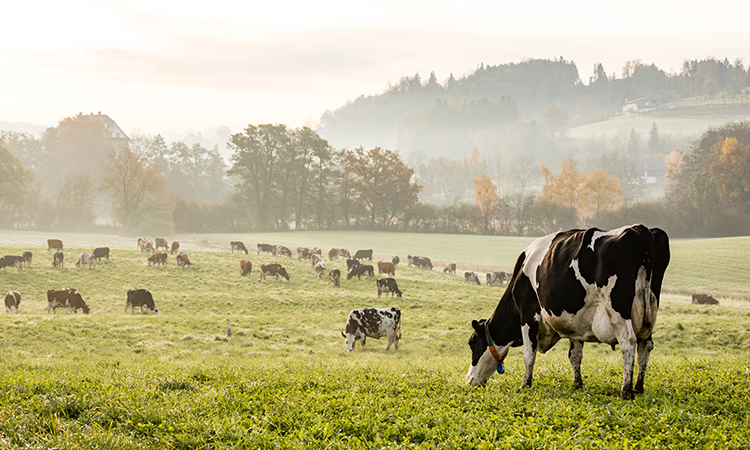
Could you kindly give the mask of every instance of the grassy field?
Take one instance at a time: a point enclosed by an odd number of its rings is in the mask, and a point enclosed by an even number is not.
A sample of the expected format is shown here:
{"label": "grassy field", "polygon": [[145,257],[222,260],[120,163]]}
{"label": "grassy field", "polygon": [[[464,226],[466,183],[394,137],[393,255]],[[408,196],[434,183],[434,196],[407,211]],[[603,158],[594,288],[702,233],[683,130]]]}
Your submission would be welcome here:
{"label": "grassy field", "polygon": [[[229,254],[228,240],[322,247],[374,248],[376,259],[411,253],[481,269],[508,269],[531,238],[515,238],[354,232],[179,236],[189,249],[194,268],[179,270],[171,258],[167,267],[149,267],[129,237],[0,232],[0,255],[34,250],[32,267],[0,273],[0,292],[16,289],[24,294],[19,314],[4,314],[1,320],[0,447],[73,448],[570,448],[745,447],[750,440],[750,312],[747,257],[750,238],[672,241],[672,260],[665,282],[667,294],[661,306],[645,394],[628,403],[618,399],[622,372],[620,353],[601,345],[586,345],[583,367],[585,388],[573,391],[566,342],[538,357],[533,388],[519,391],[523,368],[522,350],[514,348],[506,362],[506,375],[493,377],[485,389],[469,389],[462,381],[469,364],[469,320],[489,316],[503,288],[463,285],[461,277],[400,266],[396,273],[404,298],[378,298],[372,280],[343,280],[340,289],[315,278],[310,263],[267,256]],[[385,340],[368,340],[368,350],[345,353],[342,332],[348,311],[361,306],[401,307],[403,338],[398,351],[385,352]],[[89,317],[63,310],[46,313],[46,289],[75,286],[93,310]],[[126,290],[145,287],[153,293],[161,314],[123,313]],[[111,259],[92,270],[74,268],[73,254],[102,245],[114,246]],[[257,266],[270,261],[282,261],[291,272],[291,281],[259,280]],[[63,238],[68,260],[64,270],[51,268],[45,237]],[[720,308],[690,306],[686,294],[696,290],[710,292],[722,300]],[[249,277],[239,277],[239,259],[252,259],[255,268]],[[230,321],[234,336],[226,338],[226,319]],[[344,260],[332,264],[344,269]]]}

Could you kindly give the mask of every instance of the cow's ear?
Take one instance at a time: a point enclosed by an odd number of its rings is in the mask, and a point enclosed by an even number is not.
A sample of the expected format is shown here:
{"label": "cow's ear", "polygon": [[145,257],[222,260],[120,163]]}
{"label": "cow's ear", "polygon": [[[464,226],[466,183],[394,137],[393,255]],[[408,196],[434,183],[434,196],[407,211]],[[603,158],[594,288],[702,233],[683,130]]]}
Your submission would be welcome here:
{"label": "cow's ear", "polygon": [[472,326],[474,330],[478,333],[480,333],[482,332],[482,328],[479,321],[475,320],[472,320]]}

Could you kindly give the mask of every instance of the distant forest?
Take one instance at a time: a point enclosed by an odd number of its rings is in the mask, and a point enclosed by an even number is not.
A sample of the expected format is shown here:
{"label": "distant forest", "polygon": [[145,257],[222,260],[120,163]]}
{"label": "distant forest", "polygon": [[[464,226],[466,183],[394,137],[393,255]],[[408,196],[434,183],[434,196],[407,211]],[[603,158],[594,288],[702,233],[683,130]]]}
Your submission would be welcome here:
{"label": "distant forest", "polygon": [[552,60],[534,59],[494,66],[481,64],[472,74],[457,79],[452,75],[441,85],[433,72],[425,83],[418,74],[403,78],[380,94],[360,97],[335,110],[323,114],[318,132],[335,147],[346,148],[379,146],[394,149],[404,154],[419,152],[432,157],[465,155],[470,148],[477,147],[485,154],[508,156],[521,154],[532,155],[541,160],[546,156],[556,160],[560,155],[552,155],[529,135],[528,129],[541,128],[553,132],[563,128],[604,120],[621,112],[625,101],[649,96],[661,104],[692,97],[723,95],[729,99],[741,93],[750,83],[750,74],[739,60],[733,63],[725,59],[686,60],[678,73],[669,73],[652,64],[645,64],[639,60],[627,62],[618,74],[607,74],[602,64],[596,64],[585,85],[574,62],[560,58]]}

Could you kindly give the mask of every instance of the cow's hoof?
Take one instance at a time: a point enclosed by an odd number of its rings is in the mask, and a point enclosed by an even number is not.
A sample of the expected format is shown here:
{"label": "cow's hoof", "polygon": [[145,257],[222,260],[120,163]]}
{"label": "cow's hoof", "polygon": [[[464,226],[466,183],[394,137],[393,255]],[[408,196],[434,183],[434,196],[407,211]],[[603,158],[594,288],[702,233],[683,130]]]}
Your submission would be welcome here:
{"label": "cow's hoof", "polygon": [[632,400],[636,397],[632,389],[626,389],[628,390],[623,390],[621,393],[621,399],[624,400]]}
{"label": "cow's hoof", "polygon": [[573,389],[577,389],[576,390],[584,388],[583,387],[583,382],[581,381],[575,381],[573,385]]}

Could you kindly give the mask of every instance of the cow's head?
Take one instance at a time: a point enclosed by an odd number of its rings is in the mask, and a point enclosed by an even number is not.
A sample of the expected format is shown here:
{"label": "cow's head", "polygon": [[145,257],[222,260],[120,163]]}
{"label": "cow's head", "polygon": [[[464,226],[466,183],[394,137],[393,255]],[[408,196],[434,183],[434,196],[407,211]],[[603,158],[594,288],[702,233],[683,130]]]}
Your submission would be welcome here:
{"label": "cow's head", "polygon": [[81,308],[83,312],[83,313],[88,315],[90,311],[90,307],[88,305],[84,304]]}
{"label": "cow's head", "polygon": [[489,347],[486,328],[486,319],[478,321],[472,320],[472,326],[474,330],[468,342],[470,348],[472,353],[470,367],[465,379],[466,383],[476,387],[484,385],[489,378],[498,368],[508,351],[510,344],[494,353],[500,357],[494,356]]}
{"label": "cow's head", "polygon": [[288,281],[290,281],[290,276],[284,267],[282,266],[279,271],[279,274],[283,277]]}
{"label": "cow's head", "polygon": [[353,351],[356,340],[360,338],[359,337],[351,333],[343,334],[345,333],[341,332],[342,338],[343,336],[345,340],[345,344],[347,351],[348,352]]}

